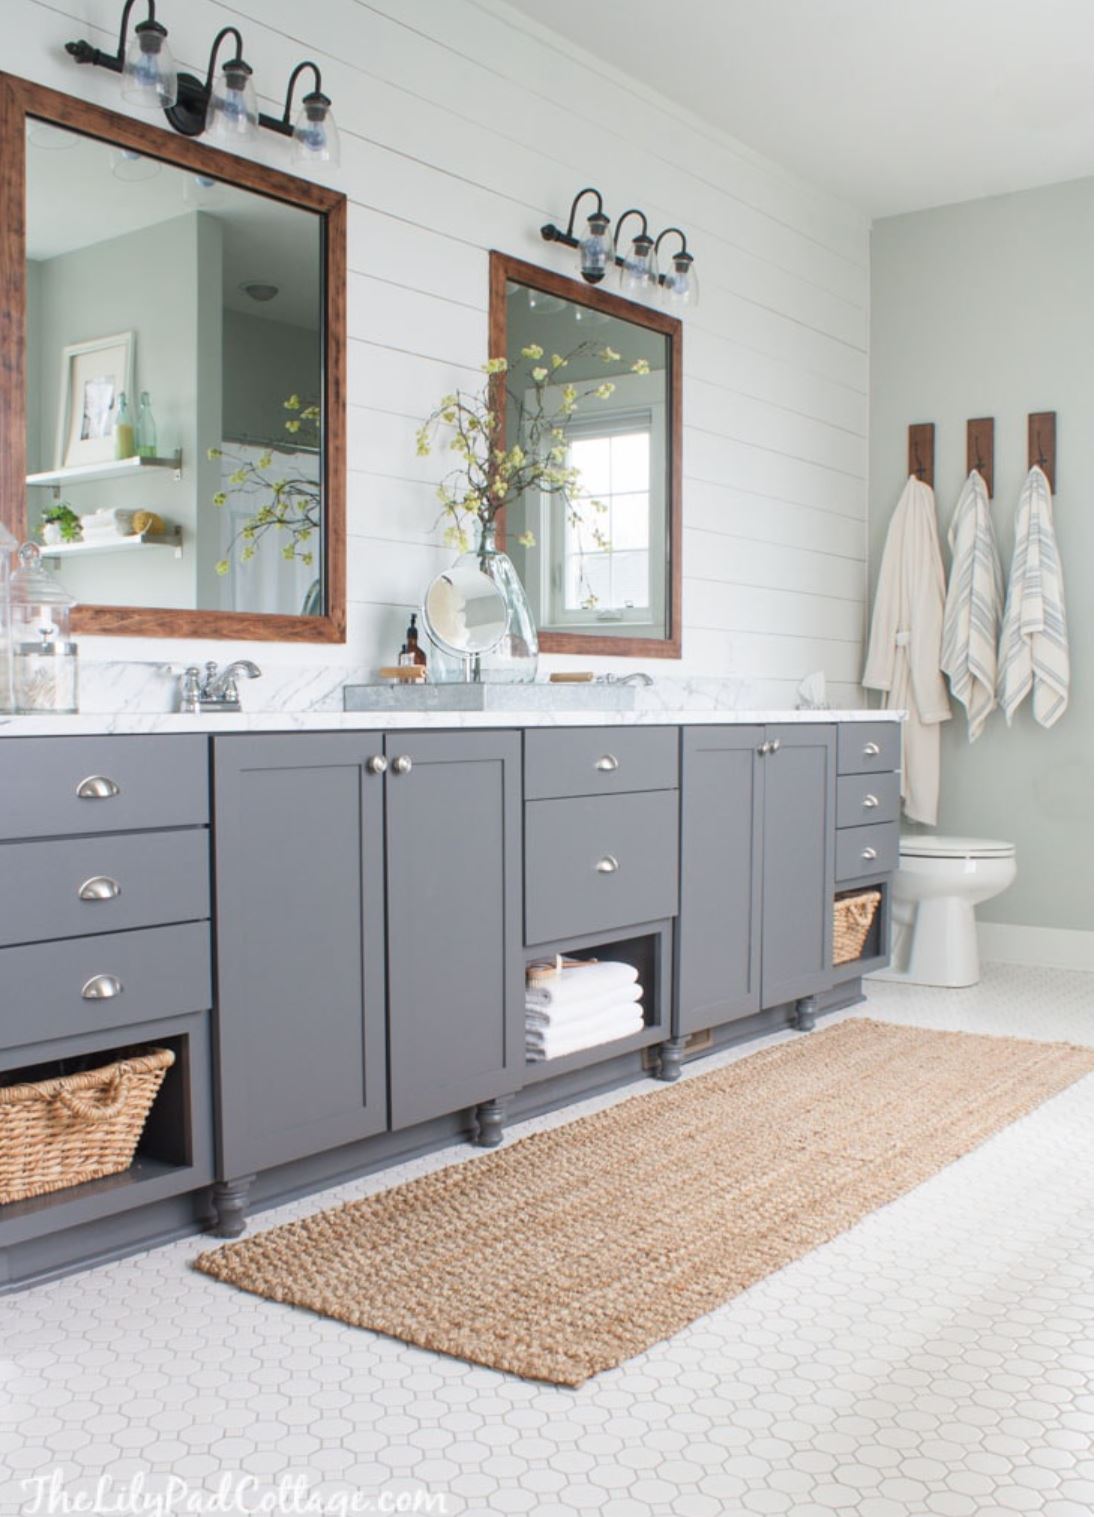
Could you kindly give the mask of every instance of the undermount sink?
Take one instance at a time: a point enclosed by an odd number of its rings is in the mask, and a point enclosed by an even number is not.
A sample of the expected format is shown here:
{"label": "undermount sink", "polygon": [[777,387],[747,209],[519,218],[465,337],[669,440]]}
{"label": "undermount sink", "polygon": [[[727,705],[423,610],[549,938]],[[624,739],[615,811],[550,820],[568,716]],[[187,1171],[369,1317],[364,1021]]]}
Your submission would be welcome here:
{"label": "undermount sink", "polygon": [[387,712],[564,711],[613,711],[634,710],[637,705],[637,686],[617,683],[452,683],[347,685],[343,687],[344,710],[350,712],[373,711]]}

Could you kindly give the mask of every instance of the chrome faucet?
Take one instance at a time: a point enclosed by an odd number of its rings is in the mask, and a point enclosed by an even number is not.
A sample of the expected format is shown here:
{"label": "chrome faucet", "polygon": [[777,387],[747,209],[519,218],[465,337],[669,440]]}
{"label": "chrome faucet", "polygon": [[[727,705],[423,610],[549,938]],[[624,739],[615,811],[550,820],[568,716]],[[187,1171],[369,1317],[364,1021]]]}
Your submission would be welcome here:
{"label": "chrome faucet", "polygon": [[653,678],[645,672],[636,671],[626,675],[606,674],[599,677],[599,682],[619,686],[638,685],[648,687],[654,684]]}
{"label": "chrome faucet", "polygon": [[206,662],[204,678],[197,666],[189,666],[181,676],[180,697],[180,712],[194,714],[205,711],[234,712],[242,710],[236,680],[240,675],[252,679],[260,677],[262,671],[250,660],[236,660],[219,673],[216,661]]}

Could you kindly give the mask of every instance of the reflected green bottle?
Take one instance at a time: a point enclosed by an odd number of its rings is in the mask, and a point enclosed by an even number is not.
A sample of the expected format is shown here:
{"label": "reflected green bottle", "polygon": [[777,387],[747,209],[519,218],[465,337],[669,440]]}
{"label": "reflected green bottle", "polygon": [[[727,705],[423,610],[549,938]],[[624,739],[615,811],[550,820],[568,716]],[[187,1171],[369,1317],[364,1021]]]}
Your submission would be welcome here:
{"label": "reflected green bottle", "polygon": [[135,450],[134,429],[125,392],[120,392],[113,427],[115,459],[125,459],[134,456]]}
{"label": "reflected green bottle", "polygon": [[140,398],[140,403],[136,427],[136,441],[138,457],[154,459],[157,455],[157,434],[155,421],[151,409],[149,391],[142,391]]}

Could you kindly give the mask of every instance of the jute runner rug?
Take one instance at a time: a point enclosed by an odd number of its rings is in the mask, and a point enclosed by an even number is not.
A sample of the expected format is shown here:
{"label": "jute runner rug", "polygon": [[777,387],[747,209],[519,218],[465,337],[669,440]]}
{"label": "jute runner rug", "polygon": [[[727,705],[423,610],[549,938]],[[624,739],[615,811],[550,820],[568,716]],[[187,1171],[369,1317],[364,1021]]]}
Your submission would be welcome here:
{"label": "jute runner rug", "polygon": [[517,1375],[571,1386],[648,1348],[917,1185],[1090,1070],[1093,1056],[1083,1047],[917,1029],[858,1019],[771,1047],[708,1074],[640,1096],[475,1159],[203,1254],[195,1261],[199,1270],[256,1294]]}

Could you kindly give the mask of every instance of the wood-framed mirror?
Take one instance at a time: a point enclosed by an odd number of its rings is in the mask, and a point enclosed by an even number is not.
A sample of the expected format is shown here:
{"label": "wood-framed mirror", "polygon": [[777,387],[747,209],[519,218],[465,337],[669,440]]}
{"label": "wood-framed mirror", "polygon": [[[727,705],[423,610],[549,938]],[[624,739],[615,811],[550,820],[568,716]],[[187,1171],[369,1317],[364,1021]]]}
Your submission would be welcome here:
{"label": "wood-framed mirror", "polygon": [[343,194],[12,76],[0,74],[0,518],[16,536],[39,541],[50,569],[75,596],[74,630],[93,634],[331,643],[345,641],[346,200]]}
{"label": "wood-framed mirror", "polygon": [[[674,316],[498,252],[490,253],[489,357],[507,357],[507,396],[499,399],[507,447],[513,445],[525,378],[532,366],[566,357],[561,383],[575,379],[578,398],[566,428],[567,463],[582,470],[581,490],[568,510],[557,497],[538,495],[497,521],[497,536],[516,565],[533,610],[542,652],[674,659],[681,656],[682,325]],[[612,394],[597,394],[609,382]],[[523,349],[545,356],[530,359]]]}

